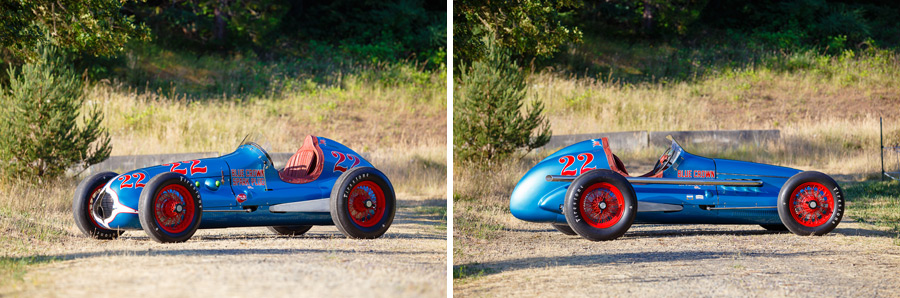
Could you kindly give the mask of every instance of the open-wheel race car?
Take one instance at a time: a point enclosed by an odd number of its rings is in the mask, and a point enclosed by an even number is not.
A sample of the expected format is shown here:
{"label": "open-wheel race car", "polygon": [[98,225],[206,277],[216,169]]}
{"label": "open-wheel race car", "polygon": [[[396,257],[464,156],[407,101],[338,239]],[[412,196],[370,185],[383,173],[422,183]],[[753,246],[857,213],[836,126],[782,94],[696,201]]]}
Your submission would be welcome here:
{"label": "open-wheel race car", "polygon": [[541,161],[524,175],[511,194],[510,211],[516,218],[527,221],[549,223],[562,233],[579,236],[593,241],[610,240],[620,237],[635,223],[656,224],[757,224],[768,230],[788,230],[798,235],[823,235],[833,230],[840,222],[845,209],[845,199],[841,189],[833,179],[823,173],[749,162],[706,158],[688,153],[672,138],[668,137],[672,145],[661,156],[651,171],[639,176],[631,176],[626,170],[621,160],[611,151],[607,138],[586,140],[561,149]]}
{"label": "open-wheel race car", "polygon": [[255,135],[244,139],[234,152],[219,157],[171,163],[139,169],[121,174],[106,172],[91,175],[80,183],[74,194],[73,211],[77,226],[87,236],[102,239],[112,239],[121,235],[124,230],[143,230],[156,242],[182,242],[190,239],[198,228],[212,228],[268,226],[273,232],[286,235],[299,235],[305,233],[314,225],[335,225],[346,237],[371,239],[382,236],[392,223],[397,208],[394,190],[388,178],[354,151],[332,140],[310,135],[282,169],[276,169],[259,136]]}

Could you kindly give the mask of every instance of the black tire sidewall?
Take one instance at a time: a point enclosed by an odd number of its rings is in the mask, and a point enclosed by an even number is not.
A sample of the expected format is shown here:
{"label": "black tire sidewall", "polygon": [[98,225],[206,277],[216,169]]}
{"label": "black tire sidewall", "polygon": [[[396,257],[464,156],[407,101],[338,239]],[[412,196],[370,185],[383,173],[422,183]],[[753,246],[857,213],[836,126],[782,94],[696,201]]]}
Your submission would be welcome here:
{"label": "black tire sidewall", "polygon": [[101,172],[87,177],[80,182],[74,194],[72,210],[76,225],[82,233],[86,236],[98,239],[115,239],[124,232],[120,230],[112,230],[100,228],[95,225],[88,206],[88,202],[91,198],[92,191],[97,187],[107,183],[119,175],[113,172]]}
{"label": "black tire sidewall", "polygon": [[[202,201],[198,191],[187,177],[178,173],[168,172],[157,175],[151,179],[146,185],[140,196],[139,207],[139,216],[142,228],[153,240],[161,243],[184,242],[191,238],[198,228],[202,217]],[[163,230],[159,225],[155,217],[155,208],[154,201],[158,193],[165,187],[173,184],[177,184],[183,186],[189,191],[195,207],[194,214],[191,225],[184,231],[174,234]]]}
{"label": "black tire sidewall", "polygon": [[[633,223],[637,212],[637,199],[633,188],[629,182],[621,175],[610,170],[602,169],[596,169],[588,172],[579,176],[573,181],[567,190],[564,205],[563,212],[566,218],[568,226],[579,235],[584,238],[593,241],[602,241],[615,239],[623,235],[630,227]],[[622,216],[616,224],[607,228],[602,229],[593,227],[584,220],[581,215],[579,206],[582,192],[592,185],[603,182],[608,183],[617,188],[623,196],[624,203]]]}
{"label": "black tire sidewall", "polygon": [[[792,176],[782,187],[779,193],[777,210],[780,218],[787,229],[795,234],[804,236],[811,235],[820,236],[831,232],[840,222],[845,211],[845,197],[841,188],[830,176],[819,172],[811,171],[805,171]],[[809,227],[801,224],[794,219],[789,209],[790,196],[797,187],[808,182],[816,182],[824,185],[833,196],[835,209],[828,221],[820,226],[814,227]]]}
{"label": "black tire sidewall", "polygon": [[[384,174],[375,168],[369,167],[357,167],[347,171],[340,176],[333,187],[330,198],[330,211],[333,221],[339,230],[346,236],[351,238],[372,239],[382,236],[388,229],[391,225],[396,212],[396,199],[394,189],[390,182]],[[347,203],[349,199],[349,194],[354,186],[365,181],[371,181],[380,187],[384,193],[385,203],[385,211],[380,221],[371,227],[362,227],[355,223],[350,216]]]}
{"label": "black tire sidewall", "polygon": [[788,228],[782,224],[761,224],[760,226],[765,229],[769,231],[773,231],[782,232],[788,231]]}
{"label": "black tire sidewall", "polygon": [[299,236],[304,234],[310,230],[314,226],[310,225],[294,225],[292,226],[270,226],[267,228],[271,231],[280,235],[291,236]]}

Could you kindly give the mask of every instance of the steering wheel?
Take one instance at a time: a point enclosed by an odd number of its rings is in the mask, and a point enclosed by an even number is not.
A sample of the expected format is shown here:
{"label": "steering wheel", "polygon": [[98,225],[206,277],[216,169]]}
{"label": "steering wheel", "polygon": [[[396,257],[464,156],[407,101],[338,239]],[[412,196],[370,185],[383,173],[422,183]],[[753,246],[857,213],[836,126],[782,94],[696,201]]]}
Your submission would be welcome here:
{"label": "steering wheel", "polygon": [[671,155],[673,151],[671,147],[670,147],[662,154],[657,162],[654,167],[652,171],[655,172],[660,169],[664,169],[667,166],[672,163],[670,156]]}

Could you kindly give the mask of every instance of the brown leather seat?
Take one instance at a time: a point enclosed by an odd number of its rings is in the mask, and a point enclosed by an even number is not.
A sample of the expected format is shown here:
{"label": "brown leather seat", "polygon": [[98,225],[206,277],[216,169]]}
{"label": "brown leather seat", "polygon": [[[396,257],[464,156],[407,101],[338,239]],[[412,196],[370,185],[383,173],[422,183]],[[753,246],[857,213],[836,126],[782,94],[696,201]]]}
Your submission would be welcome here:
{"label": "brown leather seat", "polygon": [[[631,177],[625,168],[624,164],[617,156],[613,154],[609,145],[607,137],[602,137],[601,140],[603,149],[607,158],[608,163],[610,167],[610,170],[614,171],[620,174],[625,177]],[[661,178],[664,170],[661,166],[660,168],[654,169],[647,173],[642,175],[638,177]]]}
{"label": "brown leather seat", "polygon": [[314,136],[308,135],[305,139],[303,144],[291,158],[287,162],[285,168],[279,171],[279,176],[284,182],[296,184],[301,184],[311,182],[317,179],[323,170],[323,153],[321,149],[318,145],[318,139]]}

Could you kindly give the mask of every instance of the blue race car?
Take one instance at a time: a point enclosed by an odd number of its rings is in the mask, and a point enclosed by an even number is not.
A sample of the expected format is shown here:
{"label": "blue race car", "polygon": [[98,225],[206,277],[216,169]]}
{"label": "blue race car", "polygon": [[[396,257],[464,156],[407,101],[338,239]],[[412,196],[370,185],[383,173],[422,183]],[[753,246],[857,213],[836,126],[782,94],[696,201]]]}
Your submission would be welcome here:
{"label": "blue race car", "polygon": [[612,153],[607,138],[587,140],[566,147],[548,156],[527,172],[511,193],[510,210],[515,217],[524,221],[550,223],[554,228],[568,235],[578,235],[592,241],[611,240],[622,236],[633,223],[660,224],[757,224],[768,230],[788,230],[798,235],[823,235],[833,230],[840,222],[845,209],[845,199],[841,189],[831,177],[822,173],[742,161],[706,158],[688,153],[672,138],[668,137],[671,143],[650,172],[637,176],[630,176],[619,158]]}
{"label": "blue race car", "polygon": [[182,242],[188,240],[198,228],[211,228],[267,226],[274,232],[285,235],[301,235],[315,225],[335,225],[346,237],[372,239],[382,236],[392,223],[397,208],[394,190],[388,178],[354,151],[332,140],[310,135],[282,169],[275,169],[271,157],[256,138],[246,137],[234,152],[219,157],[171,163],[136,170],[122,174],[107,172],[91,175],[80,183],[74,195],[73,212],[77,226],[87,236],[100,239],[113,239],[121,235],[124,230],[143,230],[156,242]]}

